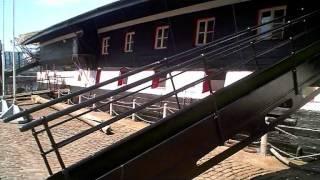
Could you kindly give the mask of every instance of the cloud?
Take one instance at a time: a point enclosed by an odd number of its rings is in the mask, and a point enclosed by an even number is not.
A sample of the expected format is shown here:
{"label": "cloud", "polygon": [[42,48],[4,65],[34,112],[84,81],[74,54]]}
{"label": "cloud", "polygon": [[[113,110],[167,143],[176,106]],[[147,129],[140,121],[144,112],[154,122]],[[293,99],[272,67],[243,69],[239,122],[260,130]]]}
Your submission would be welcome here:
{"label": "cloud", "polygon": [[54,6],[61,6],[73,4],[79,3],[82,0],[38,0],[38,1],[41,5]]}

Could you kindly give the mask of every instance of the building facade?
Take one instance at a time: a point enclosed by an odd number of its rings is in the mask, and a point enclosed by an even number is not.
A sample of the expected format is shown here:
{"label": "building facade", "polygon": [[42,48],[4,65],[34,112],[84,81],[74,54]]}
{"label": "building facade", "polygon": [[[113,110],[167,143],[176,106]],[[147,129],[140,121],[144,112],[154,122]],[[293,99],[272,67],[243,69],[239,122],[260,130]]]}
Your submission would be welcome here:
{"label": "building facade", "polygon": [[[258,28],[256,33],[266,32],[273,27],[284,24],[286,20],[293,18],[308,11],[312,11],[314,7],[312,2],[281,0],[260,1],[256,0],[135,0],[124,0],[107,5],[65,21],[42,31],[26,40],[25,44],[40,42],[40,62],[42,69],[38,74],[38,79],[45,79],[45,76],[58,76],[63,78],[63,83],[77,89],[89,86],[118,76],[138,67],[158,61],[188,50],[199,47],[240,31],[272,21],[273,22]],[[226,77],[229,71],[244,71],[244,75],[252,70],[261,69],[269,66],[281,58],[281,52],[274,56],[257,58],[254,63],[249,63],[239,68],[230,69],[218,74],[211,79],[181,94],[181,97],[202,98],[208,94],[208,84],[210,83],[214,91],[224,86]],[[226,59],[221,60],[209,65],[209,72],[199,67],[191,71],[187,71],[185,75],[175,79],[176,86],[181,87],[190,82],[194,78],[200,78],[205,76],[209,73],[215,73],[219,68],[224,67],[246,55],[245,51]],[[149,82],[151,87],[141,92],[146,94],[160,95],[170,91],[174,88],[169,81],[160,81],[169,75],[156,78]],[[102,90],[109,91],[156,73],[158,69],[150,69],[101,88]],[[257,40],[263,41],[260,46],[273,46],[273,42],[284,40],[289,36],[289,32],[280,31],[273,33],[269,33]],[[281,49],[287,52],[289,47]]]}

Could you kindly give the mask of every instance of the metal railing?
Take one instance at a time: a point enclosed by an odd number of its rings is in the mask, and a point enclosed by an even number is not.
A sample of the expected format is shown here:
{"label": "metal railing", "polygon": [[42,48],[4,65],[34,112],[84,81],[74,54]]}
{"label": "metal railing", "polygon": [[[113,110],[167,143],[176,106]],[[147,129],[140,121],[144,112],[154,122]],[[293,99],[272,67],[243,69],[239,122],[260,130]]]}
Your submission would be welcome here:
{"label": "metal railing", "polygon": [[[32,130],[34,136],[41,152],[43,158],[50,174],[54,174],[53,173],[46,156],[50,153],[54,152],[62,169],[67,168],[61,156],[59,149],[90,134],[124,118],[130,116],[134,119],[139,118],[138,112],[147,108],[154,109],[155,104],[173,97],[176,101],[177,109],[171,109],[164,105],[162,109],[166,109],[159,121],[167,116],[168,111],[174,113],[183,109],[179,100],[179,94],[207,80],[209,80],[214,76],[224,72],[229,69],[240,69],[258,59],[264,57],[278,49],[291,46],[285,56],[290,56],[303,47],[315,40],[313,39],[308,39],[308,35],[318,30],[319,26],[308,27],[310,20],[319,16],[319,10],[294,19],[287,21],[283,25],[275,27],[259,34],[253,33],[259,28],[267,23],[252,27],[238,33],[222,38],[202,47],[198,47],[163,60],[152,63],[101,83],[67,95],[27,110],[3,120],[9,121],[21,116],[37,111],[57,103],[65,101],[72,98],[83,94],[132,75],[151,68],[162,68],[159,72],[121,87],[115,90],[86,100],[58,112],[53,113],[33,121],[21,127],[21,131]],[[134,97],[142,91],[153,86],[146,83],[157,77],[162,77],[168,73],[168,77],[161,79],[160,82],[170,80],[172,87],[172,91],[160,96],[140,104],[133,101],[132,106],[129,110],[115,115],[112,118],[102,122],[96,126],[87,129],[63,140],[59,142],[56,142],[50,130],[51,129],[78,117],[93,111],[98,110],[109,105],[109,112],[113,115],[114,110],[113,105],[118,104],[126,106],[122,100],[128,97]],[[251,54],[240,61],[231,62],[223,68],[216,71],[214,75],[210,74],[189,83],[180,87],[175,85],[175,78],[181,75],[188,71],[201,68],[207,71],[211,64],[234,56],[243,51],[247,51]],[[273,33],[282,32],[284,31],[287,35],[282,40],[278,41],[271,47],[258,51],[255,47],[264,43],[266,40],[261,38],[271,37]],[[49,126],[48,122],[52,122],[56,119],[88,106],[92,106],[91,108],[73,117],[69,117],[61,122]],[[46,151],[44,151],[38,138],[38,134],[45,132],[49,138],[52,148]],[[291,28],[306,27],[299,32],[291,32]],[[305,43],[298,48],[295,44],[298,40]],[[210,83],[209,88],[210,94],[214,93]],[[42,130],[35,130],[39,126],[43,126]],[[178,60],[184,60],[183,62]]]}
{"label": "metal railing", "polygon": [[[229,43],[228,47],[232,46],[232,41],[237,41],[241,37],[246,36],[257,31],[261,27],[272,23],[287,17],[283,16],[262,24],[247,28],[247,29],[225,36],[219,39],[215,40],[211,42],[206,45],[197,47],[174,55],[169,57],[163,58],[163,59],[138,68],[132,70],[120,75],[120,76],[113,78],[95,85],[85,88],[73,93],[68,95],[51,101],[32,108],[26,110],[4,119],[4,122],[8,122],[15,119],[40,110],[55,104],[77,96],[94,90],[117,81],[120,79],[126,78],[133,75],[144,71],[150,69],[158,69],[169,66],[176,63],[180,60],[187,59],[201,59],[203,54],[204,53],[210,51],[210,49],[224,45]],[[319,12],[313,12],[313,13],[300,17],[302,19],[306,17],[309,17]],[[162,75],[163,73],[159,72],[154,75],[157,76]],[[285,24],[286,28],[292,22],[290,22]],[[224,49],[222,48],[218,48],[215,52],[219,51]],[[266,34],[272,32],[271,30],[262,34]],[[260,35],[256,35],[257,36],[251,39],[253,40]],[[280,27],[274,31],[281,29]]]}

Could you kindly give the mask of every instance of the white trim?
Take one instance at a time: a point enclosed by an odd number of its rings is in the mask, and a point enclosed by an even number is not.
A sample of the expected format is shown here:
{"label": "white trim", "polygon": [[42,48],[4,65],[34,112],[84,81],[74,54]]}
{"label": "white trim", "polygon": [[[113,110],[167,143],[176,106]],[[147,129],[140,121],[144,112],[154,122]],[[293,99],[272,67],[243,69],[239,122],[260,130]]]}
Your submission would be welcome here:
{"label": "white trim", "polygon": [[98,34],[108,32],[114,30],[123,28],[131,26],[148,22],[151,22],[157,20],[176,16],[206,10],[219,7],[243,2],[250,1],[251,0],[213,0],[211,1],[181,8],[174,10],[169,11],[148,16],[140,18],[135,19],[121,23],[108,26],[98,29]]}
{"label": "white trim", "polygon": [[110,37],[104,37],[103,39],[102,37],[101,46],[101,54],[104,55],[108,55],[109,54],[109,50],[108,52],[110,46],[109,41],[110,41]]}
{"label": "white trim", "polygon": [[[208,43],[207,41],[207,37],[208,33],[213,33],[213,37],[214,36],[215,28],[215,17],[210,17],[212,18],[206,18],[197,20],[197,25],[196,38],[195,45],[198,46],[204,45]],[[213,27],[212,31],[208,31],[208,25],[210,21],[213,21]],[[199,37],[200,33],[204,35],[203,43],[199,43]],[[205,23],[204,31],[202,32],[200,32],[200,23]]]}
{"label": "white trim", "polygon": [[266,8],[259,10],[260,14],[260,18],[258,19],[261,19],[261,16],[263,12],[271,11],[282,10],[284,9],[286,12],[287,6],[285,5],[281,6],[276,6],[268,8]]}
{"label": "white trim", "polygon": [[133,52],[133,48],[134,42],[133,37],[135,34],[135,32],[133,31],[131,32],[127,32],[125,36],[124,52],[129,53],[129,52]]}
{"label": "white trim", "polygon": [[63,35],[64,36],[60,36],[50,40],[42,42],[40,42],[40,46],[44,46],[57,42],[72,38],[76,37],[78,33],[79,34],[83,33],[83,31],[81,30],[76,32],[75,32]]}
{"label": "white trim", "polygon": [[[154,45],[154,49],[166,49],[167,47],[168,46],[164,46],[164,41],[167,40],[168,42],[169,34],[169,26],[167,25],[163,26],[158,26],[156,29],[155,38]],[[168,34],[166,37],[164,33],[167,28],[168,32]],[[158,41],[160,41],[160,46],[158,46]],[[160,32],[161,34],[159,34]],[[160,37],[158,36],[160,35]]]}

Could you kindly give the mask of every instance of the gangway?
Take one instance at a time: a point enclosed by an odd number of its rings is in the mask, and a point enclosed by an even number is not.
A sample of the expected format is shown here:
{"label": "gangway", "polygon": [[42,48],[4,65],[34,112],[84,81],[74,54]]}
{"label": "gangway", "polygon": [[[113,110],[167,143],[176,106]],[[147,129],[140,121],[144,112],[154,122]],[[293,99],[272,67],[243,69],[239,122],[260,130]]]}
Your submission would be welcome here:
{"label": "gangway", "polygon": [[[18,117],[24,116],[81,94],[86,93],[129,76],[151,68],[161,70],[155,74],[78,104],[63,110],[32,121],[24,125],[19,129],[23,131],[32,130],[50,175],[49,180],[62,179],[191,179],[235,153],[272,129],[291,114],[317,95],[320,91],[319,85],[320,75],[320,44],[318,19],[320,11],[316,11],[286,21],[283,25],[276,26],[269,30],[256,35],[256,30],[267,24],[262,24],[215,41],[205,46],[196,48],[128,72],[118,77],[29,109],[4,119],[4,122],[8,122]],[[59,149],[104,127],[156,103],[169,98],[175,98],[179,111],[164,118],[134,134],[75,164],[66,166],[60,154]],[[100,105],[85,112],[79,116],[127,97],[132,96],[151,86],[146,83],[154,78],[168,73],[167,79],[172,82],[172,90],[166,94],[155,98],[119,115],[61,141],[57,143],[49,130],[77,117],[69,118],[56,124],[51,124],[58,118],[97,102],[108,99],[108,103]],[[174,82],[175,78],[187,71],[198,68],[204,68],[205,70],[231,58],[235,58],[238,52],[246,52],[245,59],[234,60],[221,68],[221,72],[231,69],[240,69],[250,66],[255,67],[255,72],[243,79],[231,85],[214,92],[210,88],[210,95],[187,106],[181,106],[178,94],[209,79],[213,76],[209,74],[205,77],[196,79],[184,86],[177,86]],[[205,155],[235,135],[244,132],[249,136],[232,147],[201,164],[196,163]],[[257,59],[264,58],[270,53],[277,54],[281,51],[287,52],[276,57],[277,62],[263,70],[254,66]],[[53,148],[45,152],[36,137],[41,132],[46,132]],[[276,41],[271,47],[265,46],[257,47],[265,43],[265,38],[279,32],[287,35],[280,41]],[[50,153],[55,153],[62,170],[54,173],[51,168],[46,157]],[[125,94],[121,93],[132,90]],[[117,95],[117,98],[110,98]],[[270,116],[274,118],[265,118]]]}

